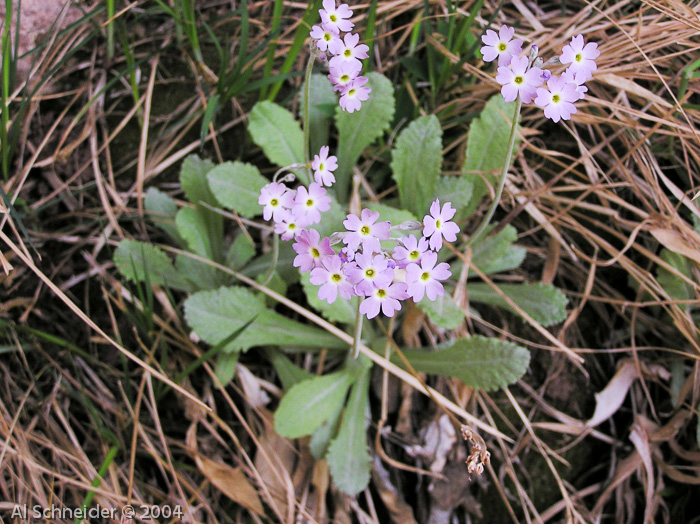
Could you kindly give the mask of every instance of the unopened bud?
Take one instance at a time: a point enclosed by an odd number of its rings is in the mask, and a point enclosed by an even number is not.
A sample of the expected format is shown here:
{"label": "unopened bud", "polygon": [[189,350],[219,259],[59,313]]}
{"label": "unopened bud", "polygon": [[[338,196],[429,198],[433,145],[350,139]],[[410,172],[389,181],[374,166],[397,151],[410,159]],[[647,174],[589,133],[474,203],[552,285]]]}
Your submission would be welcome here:
{"label": "unopened bud", "polygon": [[537,57],[538,56],[538,52],[539,50],[537,45],[533,44],[530,51],[529,56],[529,62],[532,66],[532,64]]}
{"label": "unopened bud", "polygon": [[391,229],[399,230],[404,231],[417,231],[422,229],[423,225],[421,222],[413,220],[409,220],[395,226],[392,226]]}
{"label": "unopened bud", "polygon": [[335,245],[341,242],[345,236],[346,236],[347,232],[333,232],[329,238],[330,241],[330,245]]}

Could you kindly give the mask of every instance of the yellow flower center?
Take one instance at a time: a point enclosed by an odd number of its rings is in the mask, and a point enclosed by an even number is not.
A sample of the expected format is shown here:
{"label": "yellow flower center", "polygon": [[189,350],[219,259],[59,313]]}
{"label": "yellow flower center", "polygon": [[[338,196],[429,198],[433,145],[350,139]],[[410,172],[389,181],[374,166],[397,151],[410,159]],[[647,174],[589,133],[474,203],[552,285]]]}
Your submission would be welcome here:
{"label": "yellow flower center", "polygon": [[325,169],[324,164],[323,162],[319,164],[319,169],[320,171],[324,171]]}
{"label": "yellow flower center", "polygon": [[427,272],[423,272],[421,276],[421,280],[426,281],[430,278],[430,274]]}
{"label": "yellow flower center", "polygon": [[374,276],[375,272],[373,269],[368,269],[364,271],[366,272],[365,273],[366,277],[371,278]]}
{"label": "yellow flower center", "polygon": [[442,224],[441,225],[441,220],[438,219],[436,222],[436,228],[439,229],[440,229]]}
{"label": "yellow flower center", "polygon": [[277,199],[273,199],[270,201],[270,205],[274,207],[276,207],[279,203]]}
{"label": "yellow flower center", "polygon": [[325,33],[323,38],[328,42],[331,41],[331,34],[329,33]]}
{"label": "yellow flower center", "polygon": [[378,289],[376,293],[377,297],[382,298],[384,298],[386,295],[386,291],[382,289]]}
{"label": "yellow flower center", "polygon": [[558,94],[554,94],[552,97],[552,102],[554,103],[558,103],[560,100],[560,96]]}
{"label": "yellow flower center", "polygon": [[363,225],[360,230],[360,233],[365,236],[370,234],[370,229],[368,226],[364,225]]}
{"label": "yellow flower center", "polygon": [[577,62],[581,62],[583,58],[581,53],[579,53],[575,55],[575,59]]}
{"label": "yellow flower center", "polygon": [[419,258],[419,252],[416,250],[413,251],[409,253],[409,258],[413,260],[415,260]]}
{"label": "yellow flower center", "polygon": [[330,15],[329,17],[332,22],[336,22],[337,20],[337,16],[334,14]]}
{"label": "yellow flower center", "polygon": [[503,52],[507,49],[507,45],[505,43],[501,42],[498,46],[498,50],[501,52]]}
{"label": "yellow flower center", "polygon": [[313,207],[314,203],[315,202],[311,199],[308,199],[306,202],[306,206],[309,207]]}
{"label": "yellow flower center", "polygon": [[317,248],[312,248],[311,253],[314,259],[320,257],[320,253]]}
{"label": "yellow flower center", "polygon": [[338,273],[334,273],[331,277],[331,281],[332,280],[335,282],[339,282],[342,280],[342,276],[339,274]]}
{"label": "yellow flower center", "polygon": [[516,76],[513,81],[517,84],[521,84],[524,82],[524,78],[521,76]]}

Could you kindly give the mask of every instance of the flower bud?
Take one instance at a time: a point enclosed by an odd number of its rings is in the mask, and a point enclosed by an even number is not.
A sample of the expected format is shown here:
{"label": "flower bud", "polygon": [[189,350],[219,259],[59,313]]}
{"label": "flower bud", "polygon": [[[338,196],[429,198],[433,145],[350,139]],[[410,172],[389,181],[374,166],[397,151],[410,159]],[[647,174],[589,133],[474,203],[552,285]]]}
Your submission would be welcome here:
{"label": "flower bud", "polygon": [[421,222],[413,220],[409,220],[395,226],[393,226],[390,228],[403,231],[417,231],[422,229],[423,225]]}

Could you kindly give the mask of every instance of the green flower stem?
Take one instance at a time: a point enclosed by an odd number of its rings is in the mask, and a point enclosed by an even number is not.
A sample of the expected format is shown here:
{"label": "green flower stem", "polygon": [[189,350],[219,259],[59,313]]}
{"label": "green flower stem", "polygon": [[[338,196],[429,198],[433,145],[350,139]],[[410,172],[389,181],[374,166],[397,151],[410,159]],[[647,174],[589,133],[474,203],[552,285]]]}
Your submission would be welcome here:
{"label": "green flower stem", "polygon": [[272,254],[272,258],[270,267],[261,284],[265,287],[269,283],[273,276],[278,262],[279,256],[279,235],[274,233],[273,239]]}
{"label": "green flower stem", "polygon": [[516,100],[514,114],[507,149],[505,161],[500,177],[494,198],[482,222],[472,234],[464,246],[465,248],[471,245],[480,238],[488,226],[499,204],[504,188],[508,170],[511,163],[517,128],[522,102],[519,96]]}
{"label": "green flower stem", "polygon": [[359,310],[360,308],[361,298],[357,296],[356,305],[356,319],[353,340],[353,350],[352,357],[357,358],[359,354],[359,350],[361,343],[361,338],[363,322],[363,316]]}
{"label": "green flower stem", "polygon": [[[303,148],[304,160],[307,165],[310,166],[310,111],[309,105],[310,101],[310,80],[316,55],[313,42],[312,46],[307,64],[305,74],[303,100]],[[312,179],[311,169],[308,166],[306,170],[307,178],[307,185],[311,183]]]}

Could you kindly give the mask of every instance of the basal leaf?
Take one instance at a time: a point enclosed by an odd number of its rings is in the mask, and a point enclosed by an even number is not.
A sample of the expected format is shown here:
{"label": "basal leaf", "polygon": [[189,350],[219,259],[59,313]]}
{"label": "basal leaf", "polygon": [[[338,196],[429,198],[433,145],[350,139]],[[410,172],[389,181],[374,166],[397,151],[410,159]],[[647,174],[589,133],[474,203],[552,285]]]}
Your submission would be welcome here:
{"label": "basal leaf", "polygon": [[304,273],[301,277],[301,281],[309,304],[315,309],[321,313],[323,317],[332,322],[338,322],[352,325],[355,321],[356,312],[352,301],[343,299],[339,296],[336,301],[331,304],[324,300],[318,299],[318,291],[319,287],[310,283],[310,273]]}
{"label": "basal leaf", "polygon": [[344,404],[347,392],[354,379],[345,370],[326,375],[305,380],[296,384],[284,395],[274,416],[274,426],[278,434],[287,438],[297,438],[312,434]]}
{"label": "basal leaf", "polygon": [[184,291],[190,291],[194,289],[190,281],[177,271],[166,254],[156,247],[147,243],[129,239],[121,240],[114,254],[114,262],[121,275],[130,281],[139,282],[148,281],[153,284],[164,285]]}
{"label": "basal leaf", "polygon": [[214,164],[208,160],[203,160],[198,156],[193,154],[186,157],[182,164],[180,174],[180,184],[188,200],[193,204],[204,202],[210,205],[216,205],[216,202],[211,193],[207,184],[206,175],[210,170],[214,168]]}
{"label": "basal leaf", "polygon": [[216,199],[222,206],[235,211],[243,217],[250,218],[262,214],[262,207],[257,203],[261,190],[269,181],[261,175],[257,167],[250,164],[236,161],[220,164],[207,173],[207,178],[210,188]]}
{"label": "basal leaf", "polygon": [[433,324],[444,329],[451,330],[455,329],[462,324],[465,318],[465,313],[454,301],[451,296],[446,293],[442,296],[438,296],[436,301],[432,301],[425,297],[418,304],[418,308],[427,314]]}
{"label": "basal leaf", "polygon": [[212,241],[209,235],[205,216],[197,209],[185,207],[180,209],[176,215],[175,220],[178,232],[185,241],[189,250],[198,255],[209,259],[213,259]]}
{"label": "basal leaf", "polygon": [[241,232],[236,237],[230,247],[226,256],[226,264],[233,269],[238,270],[244,266],[255,254],[256,249],[255,244],[249,237],[249,236]]}
{"label": "basal leaf", "polygon": [[[695,299],[695,293],[692,286],[674,274],[662,267],[659,267],[657,273],[657,279],[659,283],[670,297],[677,300],[690,300]],[[692,279],[692,269],[693,265],[691,261],[682,255],[663,248],[660,255],[662,259],[688,278]],[[684,304],[680,306],[684,309],[688,309],[691,304]]]}
{"label": "basal leaf", "polygon": [[309,449],[312,455],[316,460],[320,460],[324,458],[331,442],[336,436],[341,417],[343,410],[343,404],[339,403],[336,410],[330,418],[323,422],[319,428],[311,435],[309,442]]}
{"label": "basal leaf", "polygon": [[353,387],[344,413],[342,422],[336,438],[331,442],[326,456],[333,481],[340,491],[351,496],[360,492],[369,484],[372,460],[368,450],[367,441],[367,424],[369,408],[369,395],[370,371],[366,370]]}
{"label": "basal leaf", "polygon": [[[466,209],[465,216],[469,216],[476,208],[487,191],[487,185],[484,179],[492,184],[500,173],[504,165],[514,111],[515,103],[506,103],[499,93],[488,101],[479,117],[472,122],[468,134],[465,160],[462,172],[462,176],[473,182],[474,187],[471,200]],[[515,151],[519,140],[516,134]]]}
{"label": "basal leaf", "polygon": [[229,384],[235,375],[240,353],[236,352],[220,352],[218,353],[214,371],[216,376],[221,384],[225,386]]}
{"label": "basal leaf", "polygon": [[527,349],[506,341],[475,335],[471,337],[454,340],[442,345],[435,351],[424,349],[404,350],[404,354],[416,371],[454,377],[473,387],[488,390],[494,390],[511,384],[523,376],[529,365],[530,355]]}
{"label": "basal leaf", "polygon": [[299,124],[294,118],[293,114],[284,108],[270,101],[263,101],[255,104],[250,113],[249,117],[248,128],[254,142],[263,149],[263,151],[270,162],[280,167],[286,166],[304,161],[303,148],[303,133]]}
{"label": "basal leaf", "polygon": [[195,289],[200,290],[215,289],[230,282],[230,277],[212,266],[198,260],[192,258],[186,255],[177,255],[175,265],[179,273],[185,276],[189,281],[193,283]]}
{"label": "basal leaf", "polygon": [[473,264],[486,274],[491,274],[511,270],[519,267],[526,255],[526,249],[512,244],[517,240],[517,231],[513,226],[507,225],[495,235],[484,234],[472,245],[472,256],[471,260]]}
{"label": "basal leaf", "polygon": [[304,380],[312,378],[314,375],[307,371],[295,365],[283,352],[276,348],[268,348],[264,351],[272,364],[282,384],[284,390],[287,391],[295,384]]}
{"label": "basal leaf", "polygon": [[363,103],[361,109],[352,113],[345,112],[338,106],[336,110],[336,125],[339,135],[337,156],[339,165],[335,173],[337,182],[336,189],[339,202],[345,203],[349,194],[351,173],[364,149],[380,137],[389,127],[393,118],[395,106],[392,82],[381,74],[375,73],[368,73],[369,81],[368,85],[372,90],[369,100]]}
{"label": "basal leaf", "polygon": [[422,216],[428,211],[430,204],[435,198],[436,188],[442,162],[442,132],[439,121],[435,115],[429,115],[415,120],[399,134],[392,156],[391,169],[399,190],[399,195],[402,206],[418,216]]}
{"label": "basal leaf", "polygon": [[212,345],[218,344],[257,315],[255,321],[233,341],[224,348],[225,351],[245,350],[255,346],[278,345],[294,347],[345,349],[348,345],[323,330],[295,321],[266,308],[263,298],[242,287],[234,286],[196,292],[185,301],[185,316],[189,325],[201,339]]}
{"label": "basal leaf", "polygon": [[149,219],[156,225],[170,236],[176,242],[183,243],[175,225],[175,216],[178,210],[177,206],[173,198],[158,189],[154,187],[150,187],[146,192],[144,199],[144,207],[148,214]]}
{"label": "basal leaf", "polygon": [[[499,284],[498,287],[521,308],[536,321],[545,327],[553,325],[562,321],[566,318],[566,306],[568,302],[567,296],[551,284],[544,285],[539,283],[505,284]],[[467,283],[467,289],[470,302],[494,305],[515,312],[502,297],[497,294],[492,288],[485,283]]]}
{"label": "basal leaf", "polygon": [[[472,196],[473,188],[473,182],[463,177],[446,176],[442,176],[438,178],[435,197],[439,199],[441,203],[450,202],[457,211],[453,220],[457,220],[465,216],[466,211]],[[427,214],[427,209],[424,214]]]}
{"label": "basal leaf", "polygon": [[[327,76],[320,74],[312,74],[310,84],[309,123],[311,155],[317,154],[321,147],[328,144],[330,126],[335,113],[335,109],[338,104],[338,98]],[[303,104],[299,104],[299,117],[303,122]],[[300,92],[304,93],[305,86],[303,84]]]}
{"label": "basal leaf", "polygon": [[187,198],[195,207],[206,225],[207,237],[212,239],[211,252],[207,257],[219,263],[222,259],[221,245],[223,240],[223,220],[221,215],[202,205],[203,203],[209,206],[219,206],[209,188],[206,176],[209,171],[215,167],[211,161],[201,159],[196,155],[189,155],[182,163],[180,174],[180,183]]}

